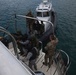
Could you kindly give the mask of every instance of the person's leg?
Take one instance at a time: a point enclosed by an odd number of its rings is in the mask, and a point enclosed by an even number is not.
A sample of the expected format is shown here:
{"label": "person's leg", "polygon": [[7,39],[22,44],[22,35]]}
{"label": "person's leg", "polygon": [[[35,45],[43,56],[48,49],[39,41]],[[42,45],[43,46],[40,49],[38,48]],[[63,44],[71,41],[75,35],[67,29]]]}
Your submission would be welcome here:
{"label": "person's leg", "polygon": [[34,69],[37,70],[37,66],[35,62],[34,65]]}
{"label": "person's leg", "polygon": [[46,65],[48,64],[47,58],[48,60],[48,55],[45,54],[44,60],[43,64]]}
{"label": "person's leg", "polygon": [[49,69],[51,65],[53,60],[52,61],[52,56],[53,55],[49,56]]}
{"label": "person's leg", "polygon": [[37,70],[36,60],[37,59],[33,60],[34,69]]}
{"label": "person's leg", "polygon": [[31,61],[29,61],[29,67],[33,70]]}

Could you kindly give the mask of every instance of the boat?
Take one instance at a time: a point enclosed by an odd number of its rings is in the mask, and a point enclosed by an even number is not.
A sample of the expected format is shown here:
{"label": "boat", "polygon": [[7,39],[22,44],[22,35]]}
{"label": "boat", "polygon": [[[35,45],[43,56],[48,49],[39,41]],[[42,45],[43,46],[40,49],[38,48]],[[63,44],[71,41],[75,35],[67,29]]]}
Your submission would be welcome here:
{"label": "boat", "polygon": [[[26,57],[25,56],[21,56],[19,53],[19,48],[18,50],[17,44],[15,38],[9,33],[11,32],[9,32],[5,29],[4,28],[0,28],[0,32],[4,32],[9,35],[12,39],[12,43],[9,43],[9,48],[7,48],[0,40],[0,49],[1,47],[0,52],[0,61],[1,59],[0,64],[0,75],[14,75],[12,74],[17,75],[22,75],[20,74],[25,75],[67,75],[68,70],[70,66],[70,60],[68,55],[65,51],[61,50],[57,50],[52,58],[53,62],[54,63],[52,63],[50,68],[47,66],[43,65],[44,58],[45,54],[46,53],[42,52],[42,42],[40,42],[41,44],[40,53],[38,57],[36,62],[38,70],[31,70],[28,66],[28,61],[24,61],[24,60]],[[0,39],[1,41],[1,37]],[[64,58],[65,56],[65,60]]]}
{"label": "boat", "polygon": [[[25,17],[26,19],[26,21],[28,29],[28,34],[31,34],[29,35],[33,34],[37,34],[38,38],[42,41],[44,41],[42,42],[46,41],[50,34],[53,34],[56,28],[56,14],[52,6],[52,3],[47,0],[43,0],[43,2],[38,5],[36,9],[36,14],[35,18],[33,18],[34,16],[31,11],[28,12],[26,16],[20,15],[15,15],[18,17]],[[45,39],[46,39],[46,40],[45,41]]]}
{"label": "boat", "polygon": [[[67,75],[68,70],[70,66],[70,62],[69,55],[64,51],[60,49],[55,52],[53,57],[52,58],[53,64],[52,62],[51,67],[49,67],[45,65],[43,65],[45,53],[43,51],[44,42],[43,42],[46,37],[46,39],[50,36],[48,35],[54,34],[55,25],[54,21],[55,17],[52,17],[56,15],[53,13],[52,15],[48,13],[51,13],[53,11],[54,13],[54,10],[52,8],[52,4],[49,3],[48,0],[43,0],[43,1],[36,9],[37,15],[35,19],[33,16],[31,16],[25,15],[27,16],[19,15],[15,15],[19,17],[24,17],[30,20],[31,19],[32,19],[32,23],[31,24],[36,21],[37,21],[41,24],[39,25],[43,24],[41,22],[42,20],[44,27],[44,31],[39,37],[39,34],[36,36],[35,32],[34,34],[35,30],[34,32],[30,31],[33,33],[29,33],[29,38],[30,40],[31,36],[35,35],[35,37],[37,37],[39,41],[40,48],[39,49],[39,54],[36,61],[37,67],[38,69],[36,70],[29,68],[28,63],[30,61],[25,61],[25,59],[26,57],[19,54],[20,51],[17,45],[17,37],[13,35],[15,35],[16,34],[12,34],[5,29],[6,28],[0,27],[0,31],[7,34],[8,37],[9,35],[12,40],[11,42],[8,42],[8,49],[5,45],[5,42],[4,44],[2,39],[0,42],[0,61],[1,59],[0,66],[0,75],[22,75],[20,74],[25,75]],[[5,37],[4,37],[4,38],[8,39]],[[30,28],[29,26],[28,28]]]}

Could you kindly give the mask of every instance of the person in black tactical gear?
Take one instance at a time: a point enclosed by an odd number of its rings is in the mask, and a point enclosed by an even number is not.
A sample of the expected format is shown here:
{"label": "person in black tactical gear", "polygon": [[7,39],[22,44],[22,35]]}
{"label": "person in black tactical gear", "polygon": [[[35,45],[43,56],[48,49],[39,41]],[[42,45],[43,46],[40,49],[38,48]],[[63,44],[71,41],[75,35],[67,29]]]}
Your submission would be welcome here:
{"label": "person in black tactical gear", "polygon": [[34,69],[37,70],[36,60],[37,56],[37,49],[38,48],[34,47],[28,52],[26,59],[24,60],[29,60],[29,66],[33,71],[33,67],[31,66],[34,66]]}
{"label": "person in black tactical gear", "polygon": [[26,54],[27,54],[27,45],[29,44],[28,35],[26,34],[25,33],[21,40],[17,40],[18,46],[19,50],[20,48],[20,53],[21,55]]}

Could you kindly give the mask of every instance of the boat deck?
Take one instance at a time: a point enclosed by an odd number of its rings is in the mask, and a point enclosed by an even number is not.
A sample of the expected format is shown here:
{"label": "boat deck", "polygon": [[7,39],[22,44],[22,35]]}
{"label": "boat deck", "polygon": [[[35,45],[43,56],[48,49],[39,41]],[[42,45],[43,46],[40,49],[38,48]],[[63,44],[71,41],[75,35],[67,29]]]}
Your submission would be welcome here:
{"label": "boat deck", "polygon": [[[43,65],[45,53],[44,54],[41,50],[40,53],[39,57],[38,57],[36,62],[37,66],[37,71],[42,72],[46,75],[56,75],[60,75],[59,68],[56,72],[54,71],[56,70],[57,66],[54,61],[50,68],[47,66]],[[19,56],[20,58],[20,61],[24,61],[25,65],[26,63],[28,66],[28,62],[30,61],[25,61],[24,60],[25,58],[25,56]],[[11,42],[9,48],[11,52],[15,55],[13,48]],[[36,72],[36,70],[32,70],[35,72]],[[55,74],[53,73],[55,72]],[[18,49],[18,51],[19,51],[19,50]]]}

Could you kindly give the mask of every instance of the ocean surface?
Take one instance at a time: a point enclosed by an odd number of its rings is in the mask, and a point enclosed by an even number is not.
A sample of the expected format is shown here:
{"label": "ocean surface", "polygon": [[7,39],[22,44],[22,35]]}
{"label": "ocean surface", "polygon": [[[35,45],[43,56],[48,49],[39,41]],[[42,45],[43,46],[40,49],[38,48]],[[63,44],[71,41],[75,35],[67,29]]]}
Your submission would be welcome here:
{"label": "ocean surface", "polygon": [[[59,41],[57,48],[60,49],[64,50],[65,51],[69,54],[71,62],[71,64],[70,68],[68,72],[68,75],[76,75],[76,0],[52,0],[52,3],[54,8],[56,12],[57,18],[57,25],[56,36],[58,37]],[[15,13],[18,14],[26,15],[30,10],[34,13],[32,14],[35,14],[35,9],[37,5],[42,1],[40,0],[0,0],[0,26],[2,26],[6,28],[7,28],[7,30],[11,32],[15,32],[16,31],[15,28],[15,20],[14,15]],[[17,29],[22,31],[23,35],[27,30],[26,27],[26,23],[25,18],[21,18],[17,17],[18,18],[17,23]]]}

